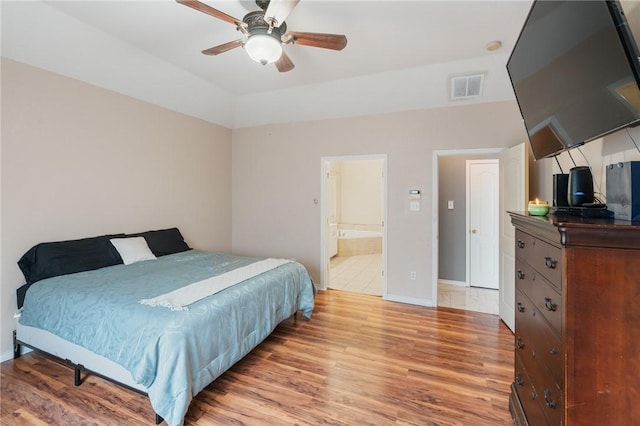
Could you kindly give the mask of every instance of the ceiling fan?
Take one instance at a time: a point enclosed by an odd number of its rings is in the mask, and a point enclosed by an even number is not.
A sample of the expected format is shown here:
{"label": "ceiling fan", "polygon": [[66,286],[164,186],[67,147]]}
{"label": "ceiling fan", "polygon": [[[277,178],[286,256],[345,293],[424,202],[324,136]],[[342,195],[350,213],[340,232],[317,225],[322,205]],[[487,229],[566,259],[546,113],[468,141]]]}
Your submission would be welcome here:
{"label": "ceiling fan", "polygon": [[250,12],[241,20],[233,17],[197,0],[176,0],[177,2],[214,17],[233,24],[245,37],[240,39],[221,44],[202,51],[206,55],[217,55],[241,46],[245,49],[252,59],[262,64],[274,63],[279,72],[287,72],[294,68],[294,65],[282,48],[282,45],[291,44],[297,44],[335,50],[341,50],[348,44],[345,35],[287,31],[285,20],[300,0],[254,0],[261,10]]}

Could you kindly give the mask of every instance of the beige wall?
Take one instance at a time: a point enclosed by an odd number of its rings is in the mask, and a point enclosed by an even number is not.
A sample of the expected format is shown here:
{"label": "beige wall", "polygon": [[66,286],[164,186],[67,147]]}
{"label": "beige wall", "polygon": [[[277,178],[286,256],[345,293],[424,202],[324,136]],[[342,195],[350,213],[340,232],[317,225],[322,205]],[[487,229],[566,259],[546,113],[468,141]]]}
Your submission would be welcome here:
{"label": "beige wall", "polygon": [[[431,303],[432,255],[432,167],[434,150],[508,147],[522,142],[526,136],[517,105],[514,101],[372,116],[268,126],[233,130],[233,251],[243,254],[295,257],[309,269],[315,282],[319,284],[321,255],[320,244],[320,203],[315,202],[321,198],[321,158],[325,156],[388,154],[388,213],[387,240],[388,268],[386,275],[390,299],[425,304]],[[410,189],[423,190],[421,212],[408,212],[408,193]],[[410,281],[409,271],[417,271],[417,280]]]}
{"label": "beige wall", "polygon": [[114,232],[132,232],[178,226],[191,247],[228,252],[231,248],[231,130],[173,112],[65,77],[8,60],[2,59],[2,165],[1,172],[2,196],[0,321],[0,353],[4,355],[11,350],[11,333],[14,328],[13,314],[16,309],[15,289],[25,282],[16,264],[20,256],[38,242],[79,238]]}
{"label": "beige wall", "polygon": [[379,159],[357,160],[342,161],[341,176],[341,205],[340,224],[372,225],[375,227],[365,229],[379,229],[382,223],[383,213],[383,199],[384,189],[383,170],[384,160]]}

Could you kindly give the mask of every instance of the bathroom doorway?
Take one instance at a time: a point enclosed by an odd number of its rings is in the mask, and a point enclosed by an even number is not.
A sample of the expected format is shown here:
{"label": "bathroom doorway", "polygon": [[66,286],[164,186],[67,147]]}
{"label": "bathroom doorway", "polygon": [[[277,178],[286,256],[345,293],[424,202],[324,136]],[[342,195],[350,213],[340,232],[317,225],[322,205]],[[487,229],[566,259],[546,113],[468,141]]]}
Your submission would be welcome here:
{"label": "bathroom doorway", "polygon": [[369,156],[327,157],[322,159],[323,181],[322,200],[322,254],[323,260],[322,283],[325,288],[382,296],[386,296],[386,281],[384,275],[386,264],[385,246],[386,196],[386,155],[371,155]]}

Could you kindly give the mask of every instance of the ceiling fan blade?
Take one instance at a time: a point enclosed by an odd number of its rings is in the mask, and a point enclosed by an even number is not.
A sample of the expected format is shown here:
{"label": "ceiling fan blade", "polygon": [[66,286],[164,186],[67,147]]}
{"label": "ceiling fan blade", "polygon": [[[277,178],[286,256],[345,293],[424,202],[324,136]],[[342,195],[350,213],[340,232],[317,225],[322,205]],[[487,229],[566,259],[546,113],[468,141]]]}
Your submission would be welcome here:
{"label": "ceiling fan blade", "polygon": [[279,59],[275,62],[275,66],[276,66],[279,72],[287,72],[293,69],[294,65],[286,53],[283,51]]}
{"label": "ceiling fan blade", "polygon": [[233,49],[239,47],[243,45],[244,41],[243,39],[239,39],[216,46],[210,48],[202,51],[203,54],[208,55],[217,55]]}
{"label": "ceiling fan blade", "polygon": [[274,23],[272,24],[276,27],[279,27],[285,20],[291,12],[299,2],[301,0],[271,0],[265,12],[265,21],[269,22],[271,19]]}
{"label": "ceiling fan blade", "polygon": [[347,38],[343,35],[318,33],[300,32],[287,32],[284,37],[287,41],[297,44],[316,47],[335,50],[342,50],[347,44]]}
{"label": "ceiling fan blade", "polygon": [[233,17],[201,2],[196,0],[175,0],[180,4],[182,4],[191,8],[209,15],[238,26],[242,24],[242,20]]}

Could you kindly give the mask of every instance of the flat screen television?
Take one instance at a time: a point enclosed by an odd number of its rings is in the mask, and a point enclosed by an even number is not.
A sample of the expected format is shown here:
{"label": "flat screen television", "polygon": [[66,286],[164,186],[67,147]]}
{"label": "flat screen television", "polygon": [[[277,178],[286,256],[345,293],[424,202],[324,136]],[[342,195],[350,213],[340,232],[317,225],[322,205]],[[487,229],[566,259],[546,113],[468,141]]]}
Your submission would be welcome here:
{"label": "flat screen television", "polygon": [[528,135],[534,158],[539,159],[552,156],[625,127],[640,124],[640,54],[619,1],[543,1],[535,0],[530,10],[507,64],[507,69]]}

